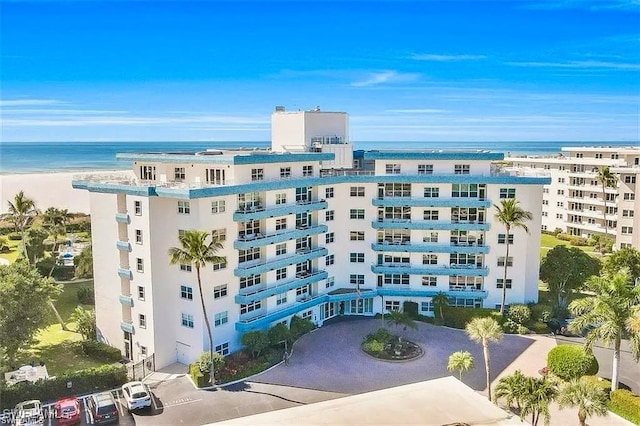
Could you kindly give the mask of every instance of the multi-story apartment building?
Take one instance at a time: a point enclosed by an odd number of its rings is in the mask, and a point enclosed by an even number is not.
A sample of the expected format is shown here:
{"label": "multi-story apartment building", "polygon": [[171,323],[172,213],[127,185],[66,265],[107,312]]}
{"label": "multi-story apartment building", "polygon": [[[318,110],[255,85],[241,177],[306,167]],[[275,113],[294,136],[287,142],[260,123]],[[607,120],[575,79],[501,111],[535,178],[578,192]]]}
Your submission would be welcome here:
{"label": "multi-story apartment building", "polygon": [[[537,301],[542,188],[550,179],[514,176],[495,171],[491,162],[504,159],[502,154],[488,152],[404,151],[354,151],[348,140],[347,114],[318,111],[287,112],[279,107],[273,115],[272,149],[170,153],[124,154],[119,157],[132,160],[135,177],[98,176],[75,181],[73,187],[90,191],[97,323],[101,338],[120,349],[133,361],[153,352],[158,366],[192,362],[208,345],[200,307],[196,275],[192,265],[169,265],[168,248],[179,245],[178,236],[186,229],[208,230],[224,244],[219,254],[227,260],[202,269],[203,291],[213,328],[215,350],[225,355],[240,348],[240,336],[246,331],[264,329],[298,315],[319,324],[338,315],[370,315],[392,309],[401,309],[404,301],[415,301],[423,315],[433,315],[432,296],[444,291],[454,306],[499,308],[503,284],[507,289],[507,303]],[[509,236],[495,220],[493,205],[507,198],[518,198],[523,208],[534,213],[529,234],[518,228]],[[505,283],[502,279],[504,262],[513,266]],[[509,259],[505,259],[505,241],[512,242]]]}
{"label": "multi-story apartment building", "polygon": [[[640,248],[640,215],[636,214],[640,209],[640,199],[636,200],[636,182],[640,177],[640,147],[605,147],[599,146],[562,148],[562,154],[554,156],[528,157],[510,157],[505,159],[522,175],[548,175],[552,182],[544,187],[542,218],[542,230],[552,230],[559,229],[570,234],[588,238],[593,235],[607,235],[615,240],[615,248],[630,247]],[[606,188],[603,195],[602,185],[597,179],[598,169],[608,166],[617,178],[616,188]]]}

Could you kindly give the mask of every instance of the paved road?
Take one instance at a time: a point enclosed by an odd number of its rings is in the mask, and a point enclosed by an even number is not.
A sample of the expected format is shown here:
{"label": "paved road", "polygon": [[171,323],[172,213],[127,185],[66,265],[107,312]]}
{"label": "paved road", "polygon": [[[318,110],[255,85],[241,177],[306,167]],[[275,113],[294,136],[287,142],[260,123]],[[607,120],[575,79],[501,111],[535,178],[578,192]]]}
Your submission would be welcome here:
{"label": "paved road", "polygon": [[[417,330],[407,330],[406,337],[421,345],[425,355],[417,360],[400,363],[379,361],[366,355],[360,348],[363,337],[382,326],[381,320],[367,318],[340,322],[325,326],[301,338],[296,344],[288,366],[281,365],[252,379],[256,382],[350,394],[372,391],[451,375],[446,368],[448,357],[453,351],[466,350],[472,353],[476,361],[476,368],[463,376],[463,382],[477,390],[485,389],[486,383],[481,345],[471,342],[464,331],[420,323]],[[507,335],[499,343],[490,345],[491,359],[494,378],[531,344],[531,340],[518,336]]]}

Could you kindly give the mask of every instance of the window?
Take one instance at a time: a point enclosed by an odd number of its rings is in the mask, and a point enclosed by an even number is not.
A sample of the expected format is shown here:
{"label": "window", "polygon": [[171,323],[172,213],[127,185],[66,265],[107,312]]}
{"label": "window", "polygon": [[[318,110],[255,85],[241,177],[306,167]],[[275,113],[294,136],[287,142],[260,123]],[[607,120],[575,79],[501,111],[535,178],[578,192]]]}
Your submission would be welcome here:
{"label": "window", "polygon": [[224,269],[227,267],[226,257],[223,257],[221,262],[215,263],[212,264],[212,267],[213,271]]}
{"label": "window", "polygon": [[325,258],[325,266],[329,266],[334,264],[335,262],[335,255],[331,254],[332,255],[327,255]]}
{"label": "window", "polygon": [[136,261],[136,268],[138,272],[144,272],[144,262],[142,258],[137,258]]}
{"label": "window", "polygon": [[[505,244],[506,242],[506,235],[504,234],[498,234],[498,244]],[[513,234],[509,234],[508,238],[508,242],[509,244],[513,244],[514,240],[514,236]]]}
{"label": "window", "polygon": [[279,305],[286,304],[287,302],[287,294],[285,293],[281,293],[276,296],[276,304]]}
{"label": "window", "polygon": [[423,219],[426,220],[438,220],[439,218],[439,212],[436,210],[424,210],[423,215]]}
{"label": "window", "polygon": [[[497,266],[505,267],[505,257],[503,256],[497,258]],[[513,265],[513,257],[511,256],[510,255],[507,262],[507,266],[510,267],[514,266]]]}
{"label": "window", "polygon": [[135,232],[135,240],[136,244],[141,244],[143,243],[142,230],[138,229],[136,229]]}
{"label": "window", "polygon": [[353,263],[364,263],[365,260],[364,253],[350,253],[350,262]]}
{"label": "window", "polygon": [[427,198],[435,198],[439,197],[439,188],[433,187],[425,187],[424,190],[424,197]]}
{"label": "window", "polygon": [[557,213],[556,216],[557,219],[563,219],[563,214],[559,213]]}
{"label": "window", "polygon": [[[564,195],[564,190],[557,190],[557,195]],[[505,198],[507,198],[506,196]],[[514,198],[513,196],[512,198]]]}
{"label": "window", "polygon": [[623,199],[627,201],[631,201],[635,200],[635,193],[624,193],[623,198]]}
{"label": "window", "polygon": [[542,203],[544,205],[549,205],[549,204],[548,200],[543,200]]}
{"label": "window", "polygon": [[215,346],[215,352],[225,356],[229,354],[229,344],[230,343],[226,342],[225,343],[218,345]]}
{"label": "window", "polygon": [[332,187],[330,187],[325,189],[325,198],[334,198],[334,188]]}
{"label": "window", "polygon": [[420,175],[433,174],[433,165],[431,164],[420,164],[422,165],[418,165],[418,174]]}
{"label": "window", "polygon": [[255,168],[251,169],[251,180],[254,181],[259,181],[264,179],[264,169],[260,168]]}
{"label": "window", "polygon": [[286,218],[282,218],[280,219],[276,219],[275,229],[278,230],[286,230],[287,228],[287,220]]}
{"label": "window", "polygon": [[313,166],[311,165],[305,165],[307,166],[303,166],[303,176],[313,176]]}
{"label": "window", "polygon": [[244,314],[257,310],[261,309],[261,301],[254,301],[247,304],[241,304],[240,307],[240,311],[241,315]]}
{"label": "window", "polygon": [[287,203],[287,194],[285,193],[277,193],[276,196],[276,205],[285,204]]}
{"label": "window", "polygon": [[147,347],[143,346],[140,346],[140,354],[142,357],[146,357],[147,355]]}
{"label": "window", "polygon": [[325,220],[328,221],[333,221],[334,219],[334,210],[327,210],[325,213]]}
{"label": "window", "polygon": [[426,301],[428,302],[422,301],[424,302],[421,302],[420,308],[422,312],[434,312],[434,305],[433,301]]}
{"label": "window", "polygon": [[224,200],[216,200],[218,201],[213,201],[211,204],[211,213],[214,214],[224,213],[226,210],[226,201]]}
{"label": "window", "polygon": [[423,242],[430,243],[437,243],[438,241],[438,233],[436,232],[428,232],[430,233],[425,233],[423,236]]}
{"label": "window", "polygon": [[145,299],[145,290],[143,286],[138,286],[137,289],[138,295],[138,299],[142,301],[146,300]]}
{"label": "window", "polygon": [[[503,288],[503,284],[504,280],[502,279],[497,279],[496,282],[496,288],[501,289]],[[512,279],[507,279],[506,282],[506,287],[507,289],[511,289],[512,287]]]}
{"label": "window", "polygon": [[180,264],[180,271],[189,272],[193,271],[192,270],[192,265],[190,264]]}
{"label": "window", "polygon": [[624,177],[624,182],[628,184],[632,183],[636,183],[636,176],[632,175],[628,175]]}
{"label": "window", "polygon": [[226,228],[220,228],[222,229],[217,229],[212,231],[212,239],[215,241],[222,242],[226,241]]}
{"label": "window", "polygon": [[384,274],[383,279],[384,285],[409,285],[410,279],[408,274]]}
{"label": "window", "polygon": [[386,174],[400,174],[401,170],[401,168],[400,164],[386,164],[385,167]]}
{"label": "window", "polygon": [[177,210],[178,214],[183,214],[187,215],[190,214],[190,202],[186,201],[178,201],[177,204]]}
{"label": "window", "polygon": [[365,188],[363,187],[350,187],[350,196],[353,197],[364,197],[365,195]]}
{"label": "window", "polygon": [[335,277],[331,276],[332,277],[327,277],[325,285],[325,288],[329,288],[334,286],[335,284]]}
{"label": "window", "polygon": [[305,286],[297,287],[296,290],[296,296],[305,296],[309,295],[311,287],[311,285],[303,285]]}
{"label": "window", "polygon": [[423,276],[421,280],[422,285],[425,286],[437,286],[437,277],[435,276]]}
{"label": "window", "polygon": [[276,244],[276,255],[279,256],[287,253],[287,250],[286,243],[282,243],[280,244]]}
{"label": "window", "polygon": [[456,164],[458,165],[454,165],[454,174],[470,174],[470,165],[464,164],[465,165]]}
{"label": "window", "polygon": [[261,275],[250,275],[252,276],[245,277],[241,277],[239,280],[240,289],[251,288],[249,287],[255,286],[261,284]]}
{"label": "window", "polygon": [[184,286],[186,285],[181,285],[180,290],[180,297],[183,299],[189,300],[193,300],[193,291],[192,287]]}
{"label": "window", "polygon": [[476,184],[468,184],[465,183],[461,184],[452,184],[452,197],[457,198],[477,198],[479,193],[479,188],[486,188],[486,185],[480,184],[482,185]]}
{"label": "window", "polygon": [[261,208],[261,203],[260,196],[258,192],[253,192],[249,193],[238,194],[238,211],[253,211],[257,209]]}
{"label": "window", "polygon": [[326,244],[333,243],[334,241],[334,234],[332,231],[331,233],[327,233],[325,236],[325,242]]}
{"label": "window", "polygon": [[425,265],[434,265],[438,264],[438,258],[437,254],[423,254],[422,259],[422,263]]}
{"label": "window", "polygon": [[286,278],[287,276],[287,268],[285,267],[286,268],[281,268],[276,270],[276,280],[281,280]]}
{"label": "window", "polygon": [[223,325],[227,323],[228,321],[228,311],[222,311],[224,312],[216,313],[214,316],[214,327],[218,327]]}
{"label": "window", "polygon": [[564,205],[565,204],[561,201],[558,201],[557,203],[557,207],[563,207]]}
{"label": "window", "polygon": [[311,310],[307,310],[309,311],[302,312],[301,317],[303,319],[307,319],[311,320],[312,316],[312,312]]}
{"label": "window", "polygon": [[622,212],[622,216],[625,217],[634,217],[634,210],[629,210],[623,209]]}
{"label": "window", "polygon": [[179,181],[183,181],[185,178],[185,168],[183,167],[175,167],[174,170],[174,180]]}
{"label": "window", "polygon": [[185,327],[192,328],[194,328],[194,320],[193,315],[189,314],[186,314],[182,313],[181,316],[181,325]]}
{"label": "window", "polygon": [[364,219],[365,217],[364,209],[350,209],[350,219]]}
{"label": "window", "polygon": [[280,168],[280,177],[283,178],[287,178],[291,177],[291,167],[282,167],[284,168]]}
{"label": "window", "polygon": [[205,174],[207,183],[218,185],[225,185],[225,169],[206,169]]}
{"label": "window", "polygon": [[139,216],[142,215],[142,206],[140,201],[134,201],[134,209],[135,215]]}
{"label": "window", "polygon": [[140,178],[143,180],[155,180],[156,178],[156,167],[154,166],[140,166]]}
{"label": "window", "polygon": [[400,301],[385,300],[385,310],[388,311],[400,311]]}
{"label": "window", "polygon": [[350,274],[350,284],[355,285],[364,285],[364,275],[358,274]]}
{"label": "window", "polygon": [[621,229],[621,234],[632,234],[633,232],[633,227],[627,226],[622,226]]}
{"label": "window", "polygon": [[145,329],[146,327],[146,317],[144,314],[140,314],[138,315],[139,323],[139,327]]}
{"label": "window", "polygon": [[239,250],[239,263],[247,262],[250,261],[260,259],[260,248],[258,247],[254,247],[246,250]]}
{"label": "window", "polygon": [[349,239],[352,241],[364,241],[364,231],[349,231]]}
{"label": "window", "polygon": [[516,189],[514,188],[500,188],[499,197],[499,198],[503,199],[514,198],[516,197]]}
{"label": "window", "polygon": [[216,286],[214,288],[214,299],[218,299],[224,297],[228,295],[228,287],[227,283],[222,285]]}

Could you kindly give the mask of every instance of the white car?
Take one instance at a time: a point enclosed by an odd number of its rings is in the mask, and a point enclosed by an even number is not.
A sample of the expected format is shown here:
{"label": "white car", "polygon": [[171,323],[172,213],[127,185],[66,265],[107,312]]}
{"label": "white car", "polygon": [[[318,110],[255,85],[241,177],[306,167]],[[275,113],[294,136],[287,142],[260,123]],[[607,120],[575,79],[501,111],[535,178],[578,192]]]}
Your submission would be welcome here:
{"label": "white car", "polygon": [[42,406],[41,402],[38,400],[31,400],[29,401],[25,401],[20,403],[15,406],[15,416],[14,421],[16,426],[39,425],[43,425],[44,421]]}
{"label": "white car", "polygon": [[122,386],[122,390],[128,409],[131,410],[141,409],[142,408],[151,406],[151,396],[145,385],[142,382],[136,381],[127,383]]}

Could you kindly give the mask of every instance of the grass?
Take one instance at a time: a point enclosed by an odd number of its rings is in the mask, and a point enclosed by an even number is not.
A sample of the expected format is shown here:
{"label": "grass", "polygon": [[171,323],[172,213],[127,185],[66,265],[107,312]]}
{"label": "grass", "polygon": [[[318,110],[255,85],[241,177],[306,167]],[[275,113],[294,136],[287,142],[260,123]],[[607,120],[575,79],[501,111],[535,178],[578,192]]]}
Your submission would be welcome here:
{"label": "grass", "polygon": [[[92,309],[95,307],[91,305],[82,305],[78,302],[77,293],[80,288],[89,288],[93,289],[93,280],[83,280],[81,281],[68,282],[62,285],[63,287],[63,291],[56,302],[54,304],[60,315],[64,321],[67,321],[74,310],[79,305],[86,309]],[[57,320],[52,313],[49,319],[49,324],[58,324]]]}
{"label": "grass", "polygon": [[9,251],[5,253],[0,253],[0,258],[6,259],[11,263],[15,262],[19,255],[20,251],[20,247],[21,241],[19,240],[7,240],[7,244],[9,248]]}
{"label": "grass", "polygon": [[557,238],[553,235],[545,234],[541,234],[541,240],[540,257],[541,259],[554,247],[558,245],[564,245],[568,247],[576,247],[581,250],[595,257],[601,258],[602,256],[597,250],[597,246],[571,246],[570,241],[561,240]]}

